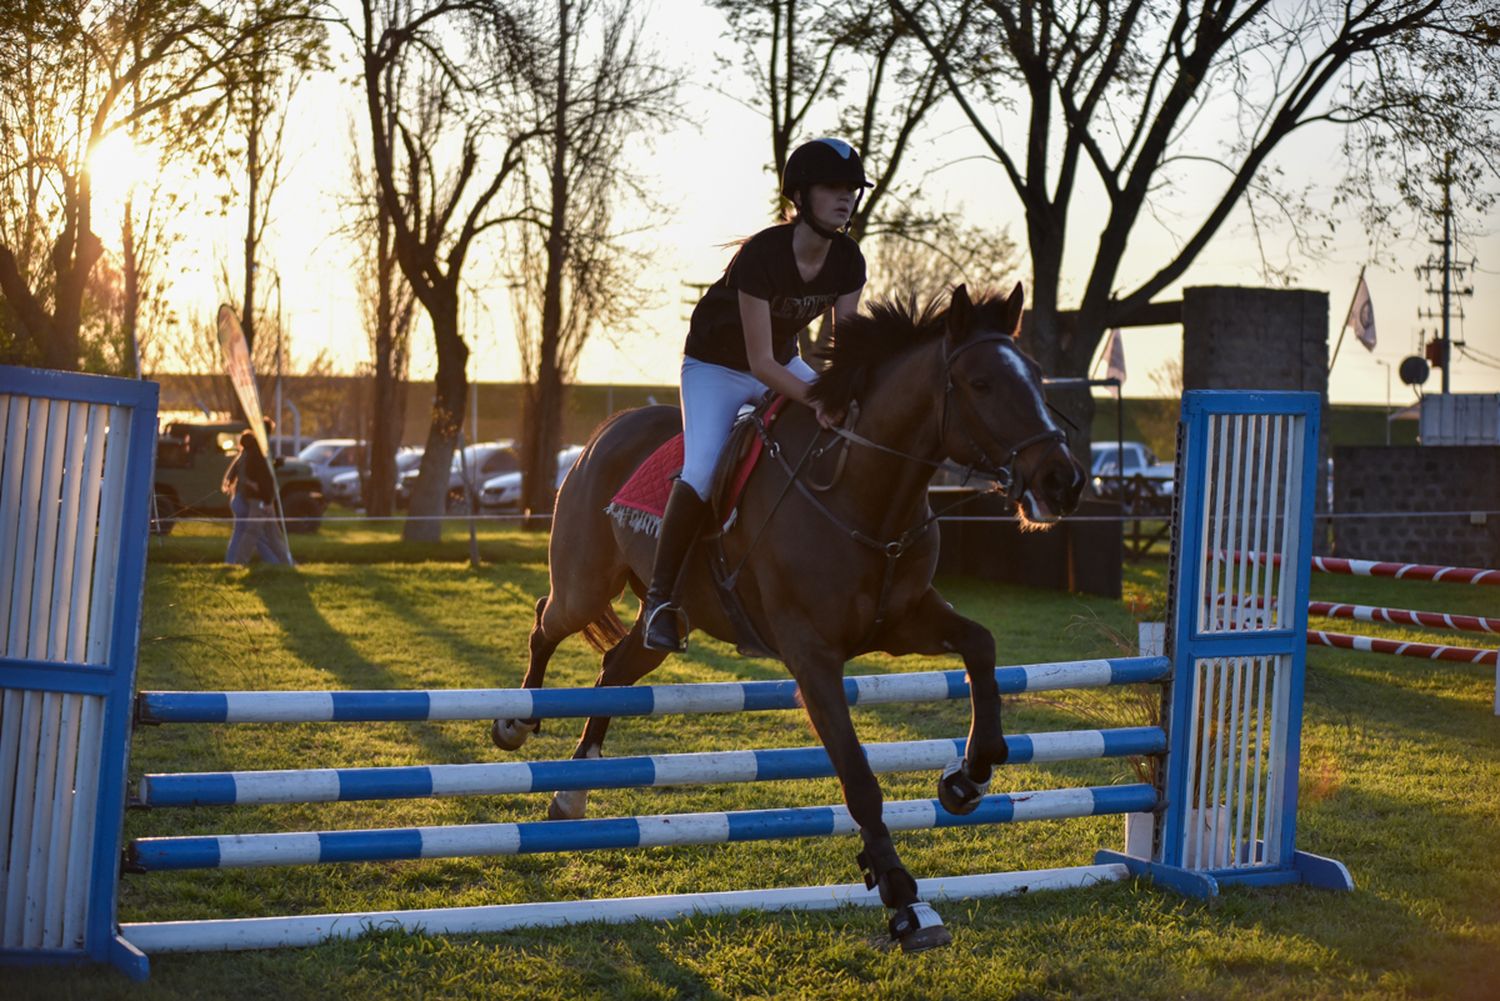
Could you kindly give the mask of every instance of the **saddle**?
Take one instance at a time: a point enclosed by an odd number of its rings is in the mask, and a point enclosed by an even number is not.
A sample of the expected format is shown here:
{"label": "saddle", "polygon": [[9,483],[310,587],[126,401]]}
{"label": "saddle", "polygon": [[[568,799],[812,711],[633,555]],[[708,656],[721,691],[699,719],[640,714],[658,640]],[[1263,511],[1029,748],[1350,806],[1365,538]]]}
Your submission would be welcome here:
{"label": "saddle", "polygon": [[[771,427],[787,402],[785,397],[769,393],[754,406],[747,404],[740,412],[715,467],[709,499],[716,523],[726,532],[737,518],[737,505],[746,485],[763,452],[765,443],[757,429]],[[680,475],[684,462],[684,439],[681,432],[662,444],[644,460],[604,509],[618,524],[654,537],[658,535],[673,481]]]}
{"label": "saddle", "polygon": [[[748,480],[765,451],[765,432],[773,425],[788,400],[783,396],[769,393],[755,405],[742,408],[715,468],[709,499],[717,529],[707,536],[712,545],[710,561],[722,607],[735,628],[737,649],[744,655],[778,657],[778,653],[761,638],[735,592],[723,546],[723,538],[737,520],[738,504]],[[621,526],[657,537],[673,482],[681,472],[684,454],[683,435],[679,433],[653,451],[618,491],[604,510]]]}

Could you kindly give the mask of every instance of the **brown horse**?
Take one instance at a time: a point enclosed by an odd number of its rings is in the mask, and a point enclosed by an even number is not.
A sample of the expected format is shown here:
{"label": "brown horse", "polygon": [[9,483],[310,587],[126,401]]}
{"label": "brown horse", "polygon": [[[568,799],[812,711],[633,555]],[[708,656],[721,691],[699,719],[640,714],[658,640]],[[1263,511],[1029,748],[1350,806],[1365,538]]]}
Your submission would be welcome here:
{"label": "brown horse", "polygon": [[[1039,368],[1015,344],[1024,300],[1019,284],[1009,298],[972,301],[960,285],[944,311],[880,304],[839,326],[829,366],[812,392],[836,408],[858,401],[858,420],[839,445],[848,449],[834,485],[819,492],[789,481],[812,445],[838,442],[804,407],[791,407],[773,427],[780,457],[763,457],[740,502],[738,520],[721,542],[729,564],[742,564],[737,592],[756,632],[785,662],[842,785],[845,801],[865,844],[859,863],[889,909],[891,936],[909,951],[946,944],[950,937],[934,911],[918,899],[915,881],[902,866],[882,817],[882,791],[860,747],[842,684],[845,662],[863,652],[961,655],[971,686],[972,719],[965,759],[949,766],[939,778],[939,798],[949,812],[970,813],[988,788],[992,768],[1005,762],[993,637],[983,626],[956,613],[932,586],[940,539],[928,507],[928,486],[937,465],[949,459],[997,482],[1032,522],[1049,523],[1074,510],[1085,479],[1044,401]],[[649,453],[682,429],[677,408],[657,406],[620,413],[597,429],[558,493],[550,549],[550,594],[537,602],[525,687],[541,687],[549,658],[562,639],[581,631],[604,655],[598,686],[632,685],[658,666],[667,654],[643,648],[641,617],[627,634],[610,604],[628,583],[639,597],[652,566],[654,539],[615,523],[604,511],[616,492]],[[699,545],[684,571],[679,593],[693,627],[730,642],[739,638],[721,605],[705,545]],[[498,746],[515,750],[536,727],[536,720],[496,720],[492,734]],[[573,757],[599,757],[609,718],[589,718]],[[588,791],[557,793],[548,814],[555,818],[582,817]]]}

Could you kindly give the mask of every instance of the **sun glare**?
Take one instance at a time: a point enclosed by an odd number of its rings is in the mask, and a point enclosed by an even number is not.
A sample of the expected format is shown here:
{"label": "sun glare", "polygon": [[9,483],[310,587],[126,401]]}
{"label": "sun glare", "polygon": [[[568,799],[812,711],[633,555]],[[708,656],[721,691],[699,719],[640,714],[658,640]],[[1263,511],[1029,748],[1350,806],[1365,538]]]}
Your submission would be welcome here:
{"label": "sun glare", "polygon": [[117,228],[123,219],[124,205],[138,186],[158,169],[157,161],[150,150],[139,147],[124,132],[117,132],[109,135],[98,144],[89,157],[89,170],[91,179],[92,203],[96,232]]}

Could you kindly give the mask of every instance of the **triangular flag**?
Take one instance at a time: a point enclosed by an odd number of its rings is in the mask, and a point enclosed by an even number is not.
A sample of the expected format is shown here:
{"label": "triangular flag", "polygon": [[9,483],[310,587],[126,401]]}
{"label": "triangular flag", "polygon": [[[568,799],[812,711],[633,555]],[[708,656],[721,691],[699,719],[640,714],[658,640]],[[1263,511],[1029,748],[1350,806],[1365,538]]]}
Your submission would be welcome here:
{"label": "triangular flag", "polygon": [[[1111,328],[1108,332],[1102,358],[1106,363],[1105,379],[1118,379],[1122,386],[1126,378],[1126,368],[1122,338],[1120,328]],[[1120,387],[1109,387],[1109,392],[1116,397],[1120,396]]]}
{"label": "triangular flag", "polygon": [[1373,313],[1373,306],[1366,281],[1361,277],[1344,326],[1352,329],[1359,341],[1369,350],[1373,352],[1377,342],[1375,321]]}

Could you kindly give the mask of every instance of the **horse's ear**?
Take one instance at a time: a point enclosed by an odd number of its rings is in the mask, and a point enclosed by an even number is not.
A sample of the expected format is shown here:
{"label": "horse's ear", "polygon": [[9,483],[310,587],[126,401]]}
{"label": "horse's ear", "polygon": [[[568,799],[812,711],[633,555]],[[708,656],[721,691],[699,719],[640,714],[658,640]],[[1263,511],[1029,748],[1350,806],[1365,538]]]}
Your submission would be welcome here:
{"label": "horse's ear", "polygon": [[1005,302],[1006,332],[1013,336],[1019,336],[1024,311],[1025,299],[1022,283],[1017,282],[1013,290]]}
{"label": "horse's ear", "polygon": [[958,284],[951,293],[950,304],[946,316],[947,333],[950,340],[955,342],[964,339],[972,328],[973,304],[969,297],[965,284]]}

